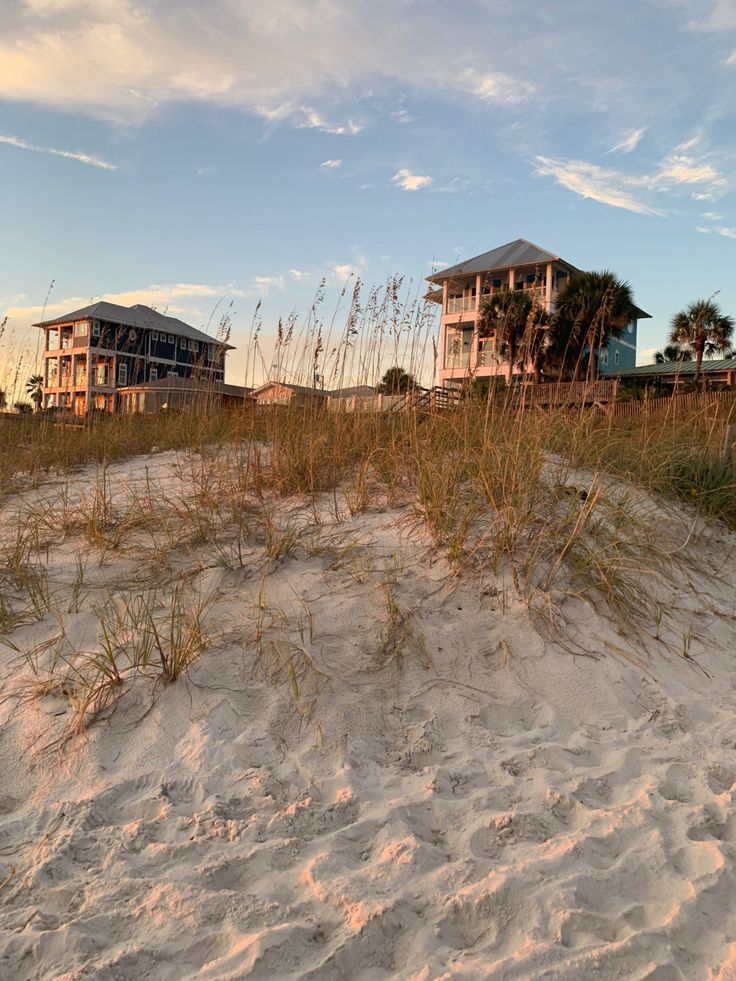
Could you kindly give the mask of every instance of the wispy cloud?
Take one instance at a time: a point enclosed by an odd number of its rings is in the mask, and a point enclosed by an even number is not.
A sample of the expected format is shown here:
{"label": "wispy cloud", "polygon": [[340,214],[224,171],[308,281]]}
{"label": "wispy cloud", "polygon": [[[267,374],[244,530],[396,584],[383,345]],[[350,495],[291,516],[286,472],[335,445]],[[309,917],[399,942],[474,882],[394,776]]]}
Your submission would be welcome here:
{"label": "wispy cloud", "polygon": [[0,143],[8,145],[26,151],[68,159],[103,170],[114,171],[118,169],[118,165],[81,151],[73,151],[31,144],[16,136],[8,135],[0,135]]}
{"label": "wispy cloud", "polygon": [[707,227],[699,226],[695,230],[703,234],[707,234],[714,233],[726,238],[736,240],[736,228],[724,226]]}
{"label": "wispy cloud", "polygon": [[391,179],[392,183],[404,190],[413,192],[429,186],[433,180],[431,176],[415,174],[406,168],[401,168]]}
{"label": "wispy cloud", "polygon": [[638,182],[629,179],[618,171],[580,160],[567,160],[536,156],[535,161],[535,173],[540,176],[551,176],[557,183],[584,198],[594,200],[607,205],[641,214],[658,215],[662,213],[631,193],[631,188],[638,186]]}
{"label": "wispy cloud", "polygon": [[640,128],[629,133],[622,141],[611,148],[608,152],[609,154],[620,153],[629,153],[636,149],[646,132],[645,128]]}
{"label": "wispy cloud", "polygon": [[632,173],[583,160],[552,158],[541,156],[535,157],[535,173],[540,176],[551,176],[561,185],[581,196],[615,207],[643,214],[662,215],[662,210],[645,195],[684,194],[697,201],[712,200],[727,190],[728,183],[722,172],[707,160],[698,160],[685,153],[675,151],[662,159],[654,171],[647,173]]}
{"label": "wispy cloud", "polygon": [[348,118],[344,123],[336,123],[327,119],[317,110],[311,107],[300,107],[294,115],[296,127],[300,129],[310,128],[334,135],[356,135],[362,131],[364,125]]}
{"label": "wispy cloud", "polygon": [[327,159],[320,164],[321,169],[334,169],[339,168],[342,164],[342,160],[339,158],[335,159]]}
{"label": "wispy cloud", "polygon": [[149,286],[118,292],[110,292],[95,296],[70,295],[45,305],[25,305],[17,303],[7,308],[4,313],[12,320],[16,319],[28,323],[43,316],[59,316],[101,300],[126,306],[141,304],[174,314],[199,313],[201,301],[217,301],[224,297],[242,298],[247,294],[232,284],[220,284],[177,283],[173,284],[153,284]]}
{"label": "wispy cloud", "polygon": [[487,103],[512,105],[526,101],[535,93],[535,87],[530,83],[521,81],[501,72],[480,72],[470,69],[459,75],[459,84],[480,100]]}
{"label": "wispy cloud", "polygon": [[274,288],[282,290],[284,286],[284,275],[256,275],[253,279],[254,285],[263,292],[267,293]]}
{"label": "wispy cloud", "polygon": [[[521,103],[535,89],[527,80],[512,78],[518,64],[497,42],[498,19],[471,32],[457,30],[457,13],[438,0],[396,7],[387,0],[322,0],[308,16],[302,0],[271,0],[265,5],[213,0],[205,6],[195,0],[147,4],[132,0],[27,0],[0,6],[0,98],[80,110],[105,118],[141,121],[177,102],[196,102],[239,107],[269,119],[338,135],[359,133],[366,123],[353,110],[345,115],[341,107],[351,102],[368,105],[367,92],[375,108],[382,91],[388,100],[396,86],[422,93],[468,94],[489,105]],[[427,56],[429,34],[443,38],[443,58]],[[412,116],[401,104],[393,116],[398,122],[408,122]],[[85,71],[70,70],[70,65],[85,65]],[[384,29],[390,15],[391,30]]]}

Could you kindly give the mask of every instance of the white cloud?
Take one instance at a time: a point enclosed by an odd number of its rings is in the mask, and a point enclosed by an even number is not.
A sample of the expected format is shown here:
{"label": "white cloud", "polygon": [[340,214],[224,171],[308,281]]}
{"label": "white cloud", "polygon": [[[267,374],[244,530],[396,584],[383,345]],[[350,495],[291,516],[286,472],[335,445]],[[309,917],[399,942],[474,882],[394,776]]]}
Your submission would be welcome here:
{"label": "white cloud", "polygon": [[529,99],[535,90],[533,85],[516,80],[503,73],[497,72],[488,72],[482,73],[472,70],[467,70],[459,76],[466,89],[484,102],[498,104],[513,104],[523,102]]}
{"label": "white cloud", "polygon": [[300,107],[295,116],[295,124],[297,128],[313,128],[334,135],[356,135],[362,131],[363,125],[349,119],[344,123],[340,124],[329,121],[315,109],[310,107]]}
{"label": "white cloud", "polygon": [[710,163],[699,163],[691,158],[682,154],[671,156],[665,160],[658,173],[653,176],[651,182],[653,186],[666,187],[670,185],[689,184],[708,184],[714,187],[722,186],[725,182],[723,176]]}
{"label": "white cloud", "polygon": [[643,127],[631,132],[619,143],[611,148],[608,152],[609,154],[618,153],[630,153],[638,146],[646,131]]}
{"label": "white cloud", "polygon": [[301,281],[310,277],[310,273],[302,270],[292,268],[288,270],[292,279],[296,281]]}
{"label": "white cloud", "polygon": [[646,193],[676,194],[693,187],[703,188],[689,192],[690,198],[697,201],[712,200],[727,190],[728,185],[725,177],[713,164],[676,151],[664,157],[653,172],[634,174],[582,160],[551,158],[537,155],[535,171],[539,176],[551,176],[561,185],[585,198],[589,198],[616,207],[643,214],[663,214],[660,210],[646,199]]}
{"label": "white cloud", "polygon": [[736,240],[736,228],[728,227],[724,227],[715,227],[714,229],[715,233],[727,238]]}
{"label": "white cloud", "polygon": [[392,119],[401,124],[408,124],[414,121],[414,117],[402,107],[390,113]]}
{"label": "white cloud", "polygon": [[[307,6],[300,0],[273,0],[261,5],[243,0],[171,0],[154,3],[137,0],[20,0],[0,5],[0,98],[86,112],[107,119],[140,122],[174,102],[194,101],[242,108],[275,122],[284,121],[338,135],[360,133],[365,121],[340,109],[347,102],[388,93],[397,86],[422,93],[469,94],[488,104],[518,103],[528,98],[534,86],[511,76],[520,61],[501,47],[491,48],[490,25],[471,36],[457,29],[457,13],[436,0],[421,5],[397,6],[389,0],[315,0]],[[428,43],[428,38],[442,38],[442,58]],[[394,118],[408,122],[409,114],[399,106]]]}
{"label": "white cloud", "polygon": [[539,176],[551,176],[562,186],[585,198],[636,213],[654,215],[661,213],[631,193],[631,188],[640,186],[637,180],[633,181],[618,171],[580,160],[563,160],[537,156],[535,171]]}
{"label": "white cloud", "polygon": [[417,191],[428,186],[432,183],[432,177],[425,175],[419,175],[412,173],[408,168],[401,168],[391,179],[393,184],[407,191]]}
{"label": "white cloud", "polygon": [[342,160],[339,158],[335,159],[330,159],[323,161],[320,165],[321,168],[326,169],[334,169],[339,168],[342,164]]}
{"label": "white cloud", "polygon": [[253,280],[255,286],[265,293],[268,293],[272,288],[276,288],[282,291],[284,284],[284,279],[283,275],[270,276],[256,275]]}
{"label": "white cloud", "polygon": [[639,365],[645,365],[653,363],[654,356],[658,349],[658,348],[653,347],[640,350],[637,353],[636,363]]}
{"label": "white cloud", "polygon": [[76,161],[86,165],[105,170],[114,171],[118,169],[117,165],[80,151],[72,151],[31,144],[18,137],[10,135],[0,135],[0,143],[24,150],[46,155],[55,156]]}
{"label": "white cloud", "polygon": [[46,305],[22,305],[18,304],[8,307],[5,312],[9,319],[31,323],[44,315],[48,317],[60,316],[101,300],[126,306],[141,304],[175,315],[191,313],[199,310],[197,303],[203,300],[218,300],[223,297],[243,298],[246,293],[230,284],[220,285],[179,283],[170,285],[155,284],[145,287],[119,292],[109,292],[94,297],[84,296],[69,296],[51,302]]}
{"label": "white cloud", "polygon": [[710,221],[718,221],[723,219],[724,215],[720,213],[716,212],[704,212],[702,215],[703,218]]}

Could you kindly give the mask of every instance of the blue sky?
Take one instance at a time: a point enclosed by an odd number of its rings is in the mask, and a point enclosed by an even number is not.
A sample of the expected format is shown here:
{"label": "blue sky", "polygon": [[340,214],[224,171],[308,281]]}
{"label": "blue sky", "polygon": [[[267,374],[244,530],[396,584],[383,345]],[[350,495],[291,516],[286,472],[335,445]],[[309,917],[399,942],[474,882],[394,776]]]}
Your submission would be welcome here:
{"label": "blue sky", "polygon": [[[736,315],[736,175],[736,4],[731,0],[621,0],[616,5],[586,0],[455,0],[268,0],[8,0],[0,10],[0,195],[5,247],[0,272],[0,307],[9,317],[0,348],[5,371],[26,345],[24,371],[34,359],[36,338],[27,325],[38,318],[53,279],[47,310],[56,315],[97,298],[149,303],[204,327],[220,297],[233,298],[234,343],[241,346],[259,298],[267,332],[280,315],[306,312],[322,276],[328,280],[328,306],[352,275],[371,285],[397,273],[415,288],[434,263],[451,263],[523,236],[584,268],[610,268],[633,285],[638,304],[654,315],[640,330],[640,362],[664,341],[670,316],[688,302],[718,291],[723,310]],[[228,373],[232,381],[242,372],[242,353],[234,352]]]}

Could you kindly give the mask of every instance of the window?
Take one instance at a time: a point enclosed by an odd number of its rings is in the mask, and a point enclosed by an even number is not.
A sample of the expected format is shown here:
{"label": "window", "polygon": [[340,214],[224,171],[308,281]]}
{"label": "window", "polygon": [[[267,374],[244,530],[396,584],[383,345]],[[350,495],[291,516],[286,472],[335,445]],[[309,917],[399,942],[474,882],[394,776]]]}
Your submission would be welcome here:
{"label": "window", "polygon": [[168,337],[168,343],[173,345],[175,342],[175,338],[173,334],[169,334]]}
{"label": "window", "polygon": [[108,382],[108,366],[105,364],[97,364],[95,367],[95,386],[107,386]]}
{"label": "window", "polygon": [[619,363],[620,356],[618,351],[617,350],[614,354],[614,362],[617,366]]}
{"label": "window", "polygon": [[197,347],[196,342],[190,339],[189,344],[189,351],[191,352],[195,352]]}
{"label": "window", "polygon": [[127,383],[128,367],[126,363],[120,363],[118,367],[118,384],[121,386],[125,386]]}
{"label": "window", "polygon": [[167,370],[167,377],[171,378],[175,377],[178,377],[178,372],[173,370],[169,370],[168,372]]}
{"label": "window", "polygon": [[601,364],[606,365],[608,364],[608,352],[609,351],[605,350],[601,352],[600,359]]}
{"label": "window", "polygon": [[100,338],[100,325],[99,321],[92,321],[92,336],[96,338]]}
{"label": "window", "polygon": [[74,332],[75,336],[82,337],[87,336],[88,325],[86,321],[75,323]]}
{"label": "window", "polygon": [[152,332],[151,336],[153,341],[158,341],[159,337],[159,335],[158,331],[152,331]]}
{"label": "window", "polygon": [[187,346],[187,342],[185,338],[181,337],[179,342],[179,346],[181,350],[186,350]]}
{"label": "window", "polygon": [[150,370],[150,381],[154,381],[158,379],[158,372],[157,368],[153,367]]}

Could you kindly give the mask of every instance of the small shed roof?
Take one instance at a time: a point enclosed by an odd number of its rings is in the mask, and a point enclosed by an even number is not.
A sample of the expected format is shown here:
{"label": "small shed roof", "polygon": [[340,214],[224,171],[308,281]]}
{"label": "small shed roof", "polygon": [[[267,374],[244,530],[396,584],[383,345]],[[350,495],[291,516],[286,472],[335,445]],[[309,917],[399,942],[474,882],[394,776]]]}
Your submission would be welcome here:
{"label": "small shed roof", "polygon": [[142,329],[154,329],[206,343],[217,344],[230,351],[235,348],[231,345],[220,342],[214,337],[176,318],[163,315],[147,306],[140,304],[127,307],[105,301],[100,301],[56,318],[36,323],[35,326],[43,328],[71,323],[87,319],[96,319]]}

